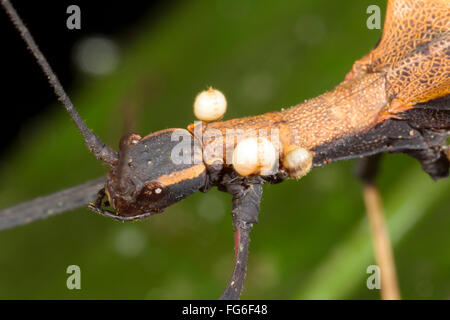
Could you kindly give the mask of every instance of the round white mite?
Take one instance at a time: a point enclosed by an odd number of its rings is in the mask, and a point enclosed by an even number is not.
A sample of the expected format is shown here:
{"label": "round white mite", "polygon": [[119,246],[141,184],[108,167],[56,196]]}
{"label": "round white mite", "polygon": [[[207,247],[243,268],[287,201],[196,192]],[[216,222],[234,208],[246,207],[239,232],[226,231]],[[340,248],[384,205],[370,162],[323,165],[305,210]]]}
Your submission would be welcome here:
{"label": "round white mite", "polygon": [[312,154],[307,150],[303,148],[297,148],[287,153],[283,160],[283,166],[289,171],[289,176],[297,179],[302,177],[308,173],[311,169],[312,165]]}
{"label": "round white mite", "polygon": [[234,169],[242,176],[247,176],[253,174],[268,175],[273,173],[273,170],[277,161],[277,156],[275,148],[271,142],[265,138],[261,138],[251,137],[252,138],[247,138],[239,142],[233,153],[232,161]]}
{"label": "round white mite", "polygon": [[194,105],[194,114],[199,120],[207,122],[217,120],[223,117],[226,111],[227,107],[227,102],[225,97],[222,92],[214,88],[210,88],[198,94],[195,100]]}

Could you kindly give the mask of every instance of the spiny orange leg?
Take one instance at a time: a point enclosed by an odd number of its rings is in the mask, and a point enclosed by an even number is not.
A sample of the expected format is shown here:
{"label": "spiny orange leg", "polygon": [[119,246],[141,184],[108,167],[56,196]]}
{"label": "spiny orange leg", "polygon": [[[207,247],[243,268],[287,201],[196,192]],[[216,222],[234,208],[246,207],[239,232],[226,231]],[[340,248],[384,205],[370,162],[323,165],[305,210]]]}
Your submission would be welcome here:
{"label": "spiny orange leg", "polygon": [[248,185],[238,184],[226,185],[227,192],[233,195],[232,216],[234,229],[235,263],[232,276],[224,292],[220,298],[222,300],[236,300],[240,297],[243,287],[247,269],[248,251],[250,239],[250,232],[254,224],[257,223],[257,218],[259,211],[262,194],[262,183],[257,183]]}
{"label": "spiny orange leg", "polygon": [[376,155],[371,157],[362,159],[358,171],[358,175],[362,180],[364,184],[364,200],[372,233],[372,238],[376,262],[381,271],[381,298],[384,300],[400,300],[400,295],[398,285],[392,248],[386,224],[385,223],[381,197],[378,189],[374,183],[374,179],[377,172],[379,161],[381,155]]}

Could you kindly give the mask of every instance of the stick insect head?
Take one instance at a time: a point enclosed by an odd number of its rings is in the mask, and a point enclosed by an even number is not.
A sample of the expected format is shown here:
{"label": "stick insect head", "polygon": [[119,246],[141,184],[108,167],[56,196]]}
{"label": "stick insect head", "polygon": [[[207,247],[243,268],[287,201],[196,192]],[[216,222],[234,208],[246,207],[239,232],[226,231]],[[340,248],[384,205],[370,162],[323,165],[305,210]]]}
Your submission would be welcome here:
{"label": "stick insect head", "polygon": [[[155,213],[159,213],[172,204],[181,200],[197,191],[206,184],[206,168],[202,160],[202,151],[201,144],[185,129],[168,129],[153,133],[143,138],[136,134],[129,134],[124,136],[120,143],[119,160],[116,166],[112,167],[108,175],[104,191],[99,193],[99,198],[95,206],[90,206],[91,209],[118,220],[133,220],[143,218]],[[106,205],[112,207],[113,211],[103,209]]]}

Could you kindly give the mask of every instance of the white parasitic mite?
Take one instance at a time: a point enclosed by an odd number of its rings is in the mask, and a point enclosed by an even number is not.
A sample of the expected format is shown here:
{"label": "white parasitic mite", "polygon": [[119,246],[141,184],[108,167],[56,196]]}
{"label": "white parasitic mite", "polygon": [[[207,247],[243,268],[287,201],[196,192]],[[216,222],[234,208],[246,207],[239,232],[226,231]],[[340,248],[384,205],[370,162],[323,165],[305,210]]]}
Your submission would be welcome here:
{"label": "white parasitic mite", "polygon": [[251,138],[246,138],[239,142],[233,152],[232,161],[233,166],[237,173],[243,176],[247,176],[252,174],[269,175],[274,173],[274,169],[278,159],[277,153],[275,147],[268,139],[260,137],[249,137]]}
{"label": "white parasitic mite", "polygon": [[227,102],[224,94],[220,91],[211,87],[210,88],[199,93],[196,97],[194,104],[194,113],[197,118],[202,121],[208,122],[217,120],[222,118],[226,112],[227,106]]}
{"label": "white parasitic mite", "polygon": [[302,177],[310,171],[312,167],[312,154],[306,149],[300,147],[290,151],[286,155],[283,160],[283,166],[289,171],[289,176],[297,179]]}

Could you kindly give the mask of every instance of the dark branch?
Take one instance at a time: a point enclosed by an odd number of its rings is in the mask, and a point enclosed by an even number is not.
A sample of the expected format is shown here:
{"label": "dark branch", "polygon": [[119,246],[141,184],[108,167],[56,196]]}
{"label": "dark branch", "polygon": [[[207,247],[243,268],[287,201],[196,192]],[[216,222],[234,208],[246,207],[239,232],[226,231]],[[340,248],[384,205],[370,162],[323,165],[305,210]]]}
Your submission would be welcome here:
{"label": "dark branch", "polygon": [[257,221],[262,193],[262,186],[263,182],[260,180],[249,185],[239,184],[232,184],[225,186],[226,190],[233,195],[233,204],[232,213],[235,236],[235,264],[232,276],[224,292],[220,298],[222,300],[235,300],[239,299],[242,291],[247,269],[248,251],[250,239],[250,232],[253,226]]}
{"label": "dark branch", "polygon": [[98,136],[91,131],[89,129],[76,110],[57,77],[44,56],[38,47],[29,31],[10,2],[7,0],[1,0],[2,4],[13,23],[19,31],[23,39],[26,43],[36,59],[39,65],[47,77],[50,84],[53,88],[60,101],[64,104],[65,108],[69,114],[79,131],[81,133],[88,148],[96,157],[98,159],[110,165],[113,165],[117,162],[118,158],[117,152],[113,150],[102,142]]}
{"label": "dark branch", "polygon": [[95,200],[97,196],[98,191],[104,186],[105,178],[99,178],[65,190],[57,192],[47,196],[37,198],[0,211],[0,230],[4,230],[28,223],[37,220],[42,219],[87,205],[87,203]]}

